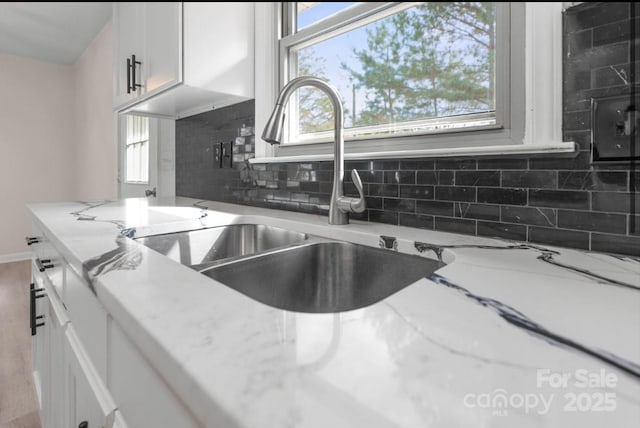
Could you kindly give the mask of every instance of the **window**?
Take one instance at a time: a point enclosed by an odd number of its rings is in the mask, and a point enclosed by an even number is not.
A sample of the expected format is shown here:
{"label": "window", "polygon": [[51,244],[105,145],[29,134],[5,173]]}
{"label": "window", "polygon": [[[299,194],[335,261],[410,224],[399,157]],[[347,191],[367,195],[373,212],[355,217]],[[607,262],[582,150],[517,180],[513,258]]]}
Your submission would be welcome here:
{"label": "window", "polygon": [[[289,79],[303,73],[324,74],[339,90],[344,102],[346,130],[345,159],[370,159],[451,156],[553,154],[575,152],[575,143],[562,141],[562,3],[509,2],[481,3],[381,3],[377,2],[345,3],[269,3],[256,3],[255,76],[256,127],[262,130],[270,115],[279,91]],[[290,99],[284,143],[275,147],[256,139],[256,157],[251,163],[308,161],[333,159],[332,134],[326,120],[331,117],[319,94],[310,89]],[[401,35],[396,38],[390,37],[378,44],[397,56],[390,61],[371,60],[378,69],[399,70],[408,78],[391,80],[402,84],[393,108],[387,103],[385,111],[371,111],[385,103],[374,98],[376,86],[360,80],[365,70],[359,68],[359,50],[366,59],[368,30],[373,36],[384,27]],[[420,55],[410,58],[410,54],[423,52],[422,59],[439,67],[440,80],[451,85],[434,85],[409,70],[430,70],[419,66]],[[427,24],[439,31],[429,31],[425,39],[401,39],[415,31],[425,31],[408,24],[413,20],[416,26],[429,15]],[[477,13],[478,19],[461,22],[462,14],[453,15],[458,8],[470,8],[480,4],[487,13]],[[343,40],[356,39],[359,33],[360,41],[344,48],[334,47]],[[426,14],[429,8],[442,11],[444,17]],[[444,42],[452,42],[448,50],[441,49]],[[433,46],[425,43],[430,39],[438,41]]]}
{"label": "window", "polygon": [[[385,136],[413,135],[501,126],[496,117],[496,2],[440,2],[371,4],[319,2],[287,3],[284,8],[284,35],[280,41],[281,67],[286,80],[303,75],[312,75],[328,81],[336,87],[341,96],[345,113],[345,138],[354,140]],[[301,88],[290,104],[288,143],[303,143],[332,140],[332,109],[328,98],[315,88]],[[508,61],[508,53],[500,52],[500,61]]]}
{"label": "window", "polygon": [[148,183],[149,179],[149,118],[141,116],[127,115],[126,120],[125,165],[125,182],[130,183]]}

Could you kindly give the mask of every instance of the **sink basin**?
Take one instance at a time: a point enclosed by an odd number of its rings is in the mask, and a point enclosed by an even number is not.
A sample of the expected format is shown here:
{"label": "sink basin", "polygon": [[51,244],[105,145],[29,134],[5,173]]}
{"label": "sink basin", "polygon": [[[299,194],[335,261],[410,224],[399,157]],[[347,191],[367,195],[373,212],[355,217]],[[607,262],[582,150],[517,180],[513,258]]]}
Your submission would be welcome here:
{"label": "sink basin", "polygon": [[136,239],[140,243],[178,262],[196,268],[224,259],[249,255],[305,241],[308,237],[306,234],[258,224],[238,224],[197,230],[150,236]]}
{"label": "sink basin", "polygon": [[310,242],[306,244],[224,264],[201,270],[202,273],[260,302],[278,308],[297,312],[320,313],[340,312],[368,306],[385,298],[433,272],[443,265],[439,261],[345,242]]}

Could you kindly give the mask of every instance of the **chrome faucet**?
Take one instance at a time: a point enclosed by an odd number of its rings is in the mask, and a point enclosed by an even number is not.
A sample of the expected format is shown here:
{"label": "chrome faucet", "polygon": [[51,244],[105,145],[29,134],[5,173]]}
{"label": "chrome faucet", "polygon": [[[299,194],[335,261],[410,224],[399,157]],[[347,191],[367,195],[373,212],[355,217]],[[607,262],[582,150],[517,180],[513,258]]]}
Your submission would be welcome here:
{"label": "chrome faucet", "polygon": [[344,142],[343,109],[339,94],[335,88],[319,78],[308,76],[302,76],[292,80],[283,87],[276,102],[274,109],[263,131],[262,139],[271,144],[280,144],[282,139],[282,132],[284,121],[284,108],[291,95],[299,88],[305,86],[312,86],[325,92],[332,102],[334,114],[334,179],[329,211],[329,224],[336,225],[348,224],[348,212],[362,213],[365,208],[365,201],[362,182],[357,171],[354,168],[350,174],[359,194],[358,198],[344,196],[343,186],[344,178]]}

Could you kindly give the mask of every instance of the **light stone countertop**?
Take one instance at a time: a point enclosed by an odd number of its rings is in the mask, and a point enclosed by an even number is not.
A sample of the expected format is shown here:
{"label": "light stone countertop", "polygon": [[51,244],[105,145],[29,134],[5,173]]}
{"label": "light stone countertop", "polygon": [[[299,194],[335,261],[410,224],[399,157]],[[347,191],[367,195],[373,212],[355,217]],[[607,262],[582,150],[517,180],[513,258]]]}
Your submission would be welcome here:
{"label": "light stone countertop", "polygon": [[[196,416],[207,427],[488,427],[625,427],[640,424],[640,259],[357,221],[345,226],[329,226],[327,217],[182,198],[148,200],[140,198],[116,201],[33,204],[28,208],[72,268],[89,279],[99,300]],[[123,236],[141,236],[236,223],[264,224],[377,247],[380,235],[396,236],[400,252],[436,258],[439,253],[446,266],[370,307],[336,314],[315,314],[291,312],[269,307]],[[419,254],[413,242],[427,242],[433,249]],[[562,374],[570,377],[565,387],[554,383]],[[610,385],[601,384],[606,375],[616,380]]]}

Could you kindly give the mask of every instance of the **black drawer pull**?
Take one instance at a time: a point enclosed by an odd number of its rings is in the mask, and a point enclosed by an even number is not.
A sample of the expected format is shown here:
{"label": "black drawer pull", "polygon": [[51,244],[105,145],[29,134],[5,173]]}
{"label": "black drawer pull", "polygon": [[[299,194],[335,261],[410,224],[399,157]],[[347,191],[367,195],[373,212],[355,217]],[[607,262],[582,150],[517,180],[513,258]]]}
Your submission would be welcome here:
{"label": "black drawer pull", "polygon": [[29,246],[36,243],[42,242],[42,238],[40,237],[28,237],[28,235],[25,239],[28,246]]}
{"label": "black drawer pull", "polygon": [[47,293],[40,294],[36,294],[39,292],[43,292],[46,290],[44,288],[40,288],[36,289],[34,283],[30,283],[30,327],[32,336],[36,335],[36,330],[37,328],[45,325],[45,323],[43,322],[38,323],[38,320],[44,320],[44,315],[36,315],[36,299],[45,297]]}
{"label": "black drawer pull", "polygon": [[46,269],[53,268],[54,266],[51,261],[51,259],[42,259],[36,258],[35,261],[37,267],[40,272],[44,272]]}

